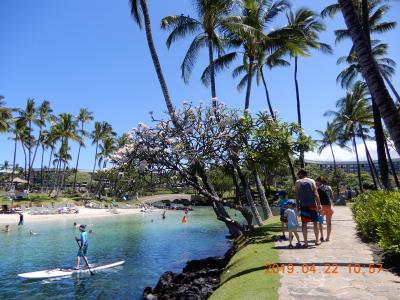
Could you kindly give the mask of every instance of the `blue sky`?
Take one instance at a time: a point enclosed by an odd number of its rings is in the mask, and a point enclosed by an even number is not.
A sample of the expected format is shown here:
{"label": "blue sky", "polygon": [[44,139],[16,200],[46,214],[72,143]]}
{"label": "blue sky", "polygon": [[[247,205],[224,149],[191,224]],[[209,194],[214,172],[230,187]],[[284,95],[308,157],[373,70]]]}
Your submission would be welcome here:
{"label": "blue sky", "polygon": [[[128,0],[71,0],[67,1],[51,0],[1,0],[0,5],[1,16],[0,21],[0,95],[4,95],[8,106],[24,107],[27,98],[35,98],[38,104],[44,100],[50,100],[55,113],[65,112],[77,114],[81,106],[93,111],[96,121],[108,121],[120,135],[140,122],[149,123],[149,110],[159,115],[165,111],[165,106],[146,43],[144,32],[139,31],[130,16]],[[335,79],[341,68],[336,66],[337,58],[348,53],[350,42],[334,45],[333,30],[345,27],[340,14],[334,20],[326,19],[327,31],[321,35],[321,40],[334,46],[334,55],[316,53],[299,61],[299,78],[304,129],[313,136],[315,129],[324,129],[327,119],[322,115],[326,110],[334,108],[334,102],[345,93],[336,83]],[[167,15],[183,13],[193,15],[190,0],[162,1],[148,0],[155,42],[174,104],[179,105],[185,100],[210,102],[210,91],[200,83],[199,77],[207,62],[206,51],[202,52],[189,85],[185,85],[180,77],[180,65],[191,39],[174,44],[169,51],[165,45],[167,34],[159,28],[160,20]],[[296,121],[295,94],[292,67],[276,69],[266,74],[274,107],[285,121]],[[237,80],[232,79],[230,70],[217,76],[217,97],[229,105],[242,108],[244,104],[244,92],[238,93],[236,89]],[[389,56],[400,64],[399,28],[379,37],[390,45]],[[252,112],[265,109],[266,103],[263,87],[254,87],[250,107]],[[291,2],[295,8],[306,6],[318,12],[334,0],[299,0]],[[3,133],[0,137],[0,164],[5,160],[12,161],[13,145]],[[93,164],[94,148],[89,146],[82,153],[81,168],[91,168]],[[391,11],[385,19],[400,21],[400,2],[393,2]],[[398,74],[392,80],[397,87],[400,78]],[[282,17],[273,26],[283,25],[285,21]],[[18,162],[22,162],[22,152],[18,151]],[[77,151],[74,145],[73,154]]]}

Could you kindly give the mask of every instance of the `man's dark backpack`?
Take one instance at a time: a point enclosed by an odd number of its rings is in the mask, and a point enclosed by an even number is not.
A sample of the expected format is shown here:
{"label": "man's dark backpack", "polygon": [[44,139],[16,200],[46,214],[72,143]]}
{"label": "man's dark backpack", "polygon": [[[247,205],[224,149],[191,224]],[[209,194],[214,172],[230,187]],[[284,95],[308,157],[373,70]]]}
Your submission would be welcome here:
{"label": "man's dark backpack", "polygon": [[321,204],[322,205],[329,205],[331,204],[328,192],[326,187],[322,185],[318,188],[318,192]]}

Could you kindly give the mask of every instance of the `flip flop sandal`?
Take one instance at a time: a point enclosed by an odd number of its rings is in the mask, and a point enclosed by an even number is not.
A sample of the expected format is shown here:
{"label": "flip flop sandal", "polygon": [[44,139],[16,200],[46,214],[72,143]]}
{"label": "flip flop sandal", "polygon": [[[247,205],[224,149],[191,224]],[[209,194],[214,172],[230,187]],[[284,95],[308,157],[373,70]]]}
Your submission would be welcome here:
{"label": "flip flop sandal", "polygon": [[291,245],[288,245],[289,250],[290,249],[293,249],[294,248],[293,245],[289,244]]}
{"label": "flip flop sandal", "polygon": [[301,243],[297,243],[295,247],[297,248],[301,248],[302,247]]}
{"label": "flip flop sandal", "polygon": [[309,248],[309,245],[308,244],[304,244],[300,247],[305,249]]}

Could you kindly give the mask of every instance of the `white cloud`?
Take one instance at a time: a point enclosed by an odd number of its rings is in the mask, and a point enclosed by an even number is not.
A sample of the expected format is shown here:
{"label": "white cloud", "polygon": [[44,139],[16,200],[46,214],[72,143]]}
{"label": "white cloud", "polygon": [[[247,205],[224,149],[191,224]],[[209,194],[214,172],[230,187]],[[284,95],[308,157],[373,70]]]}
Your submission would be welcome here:
{"label": "white cloud", "polygon": [[[333,149],[335,155],[336,161],[356,161],[356,156],[354,151],[349,151],[342,148],[334,144]],[[305,160],[328,161],[332,161],[332,156],[331,151],[329,147],[328,147],[323,150],[321,154],[319,155],[316,150],[312,152],[305,153]],[[367,146],[373,160],[377,160],[376,141],[367,141]],[[367,161],[366,155],[365,148],[363,144],[357,144],[357,149],[360,161]],[[394,150],[390,148],[390,153],[392,158],[399,158],[399,154]]]}

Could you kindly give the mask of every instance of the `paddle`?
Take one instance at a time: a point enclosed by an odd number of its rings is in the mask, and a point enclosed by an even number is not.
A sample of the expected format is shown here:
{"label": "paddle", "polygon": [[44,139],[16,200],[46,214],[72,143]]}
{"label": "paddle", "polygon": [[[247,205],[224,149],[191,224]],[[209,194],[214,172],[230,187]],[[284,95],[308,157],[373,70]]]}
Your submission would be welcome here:
{"label": "paddle", "polygon": [[91,275],[94,275],[94,272],[91,270],[87,260],[84,254],[81,246],[76,238],[75,237],[75,241],[76,241],[81,252],[84,260],[89,271]]}

